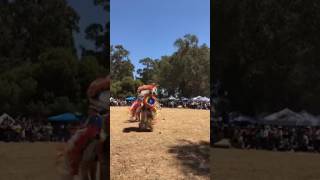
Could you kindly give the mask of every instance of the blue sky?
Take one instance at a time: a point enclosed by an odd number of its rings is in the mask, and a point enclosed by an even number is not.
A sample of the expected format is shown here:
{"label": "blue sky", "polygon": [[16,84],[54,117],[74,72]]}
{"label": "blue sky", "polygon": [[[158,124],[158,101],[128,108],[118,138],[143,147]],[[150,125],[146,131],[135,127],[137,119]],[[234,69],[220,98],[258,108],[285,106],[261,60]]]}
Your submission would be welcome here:
{"label": "blue sky", "polygon": [[205,43],[210,47],[210,0],[111,0],[110,13],[111,32],[110,36],[112,45],[121,44],[130,52],[129,56],[135,66],[135,70],[142,67],[138,63],[143,57],[159,58],[164,55],[171,55],[175,50],[173,44],[176,39],[182,37],[188,33],[196,35],[199,39],[200,44]]}
{"label": "blue sky", "polygon": [[82,45],[88,48],[94,48],[94,44],[90,41],[85,40],[85,34],[84,32],[86,27],[91,24],[94,23],[106,24],[107,19],[108,17],[106,13],[101,6],[95,6],[93,0],[67,0],[68,4],[72,7],[73,7],[80,17],[79,23],[80,31],[79,33],[74,33],[74,35],[76,46],[79,52],[79,46]]}

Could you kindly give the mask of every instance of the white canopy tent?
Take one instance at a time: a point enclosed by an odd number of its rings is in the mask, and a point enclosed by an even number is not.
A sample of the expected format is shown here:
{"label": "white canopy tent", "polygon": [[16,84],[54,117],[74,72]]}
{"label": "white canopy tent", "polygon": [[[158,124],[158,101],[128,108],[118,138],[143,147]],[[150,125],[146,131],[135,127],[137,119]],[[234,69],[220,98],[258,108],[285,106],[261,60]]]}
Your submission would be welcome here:
{"label": "white canopy tent", "polygon": [[184,101],[189,101],[189,99],[184,97],[181,97],[181,100]]}
{"label": "white canopy tent", "polygon": [[201,96],[198,96],[191,99],[194,101],[199,101],[202,97]]}
{"label": "white canopy tent", "polygon": [[241,115],[236,117],[230,120],[233,122],[247,122],[254,123],[255,122],[254,118],[247,116]]}
{"label": "white canopy tent", "polygon": [[177,100],[175,97],[171,96],[167,99],[169,100],[173,100],[171,101]]}
{"label": "white canopy tent", "polygon": [[205,103],[210,102],[210,98],[204,97],[199,98],[199,101],[202,102],[207,102]]}
{"label": "white canopy tent", "polygon": [[305,111],[303,111],[299,114],[304,118],[302,121],[297,122],[297,125],[302,126],[320,126],[320,120],[316,117],[309,113]]}
{"label": "white canopy tent", "polygon": [[320,120],[316,117],[304,111],[303,111],[300,113],[296,113],[287,108],[284,109],[280,111],[264,117],[263,122],[264,124],[268,124],[288,126],[319,126],[320,124]]}
{"label": "white canopy tent", "polygon": [[0,118],[0,123],[1,125],[4,121],[5,120],[9,120],[11,124],[12,123],[16,121],[12,118],[12,117],[5,113],[1,115]]}

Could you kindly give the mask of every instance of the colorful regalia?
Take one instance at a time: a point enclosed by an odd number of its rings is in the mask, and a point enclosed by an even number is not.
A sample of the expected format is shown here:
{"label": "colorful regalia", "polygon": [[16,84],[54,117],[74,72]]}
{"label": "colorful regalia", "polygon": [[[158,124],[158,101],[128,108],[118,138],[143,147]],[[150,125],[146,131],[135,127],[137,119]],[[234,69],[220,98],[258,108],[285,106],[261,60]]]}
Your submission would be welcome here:
{"label": "colorful regalia", "polygon": [[[149,107],[154,111],[156,111],[155,104],[156,96],[154,95],[157,95],[157,86],[154,84],[150,84],[152,85],[143,85],[139,87],[137,91],[138,93],[138,95],[137,100],[134,101],[131,106],[129,110],[132,117],[134,118],[138,118],[139,116],[139,114],[142,103],[148,104],[152,105]],[[152,103],[151,100],[154,100]]]}
{"label": "colorful regalia", "polygon": [[[65,168],[68,174],[72,177],[79,175],[79,169],[81,162],[86,161],[102,161],[104,149],[104,143],[108,135],[109,109],[109,90],[110,82],[109,78],[102,78],[94,81],[89,87],[87,93],[90,102],[88,114],[89,116],[86,123],[82,128],[78,129],[70,139],[64,149],[65,164]],[[92,147],[92,150],[86,150],[90,147]],[[97,145],[92,145],[95,141]]]}

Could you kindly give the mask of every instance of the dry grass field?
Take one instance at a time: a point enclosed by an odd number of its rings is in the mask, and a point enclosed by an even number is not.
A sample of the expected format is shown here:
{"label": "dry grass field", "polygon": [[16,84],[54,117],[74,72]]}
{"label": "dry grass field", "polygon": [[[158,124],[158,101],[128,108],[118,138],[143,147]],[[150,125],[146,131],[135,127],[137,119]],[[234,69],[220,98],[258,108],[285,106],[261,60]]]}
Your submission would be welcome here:
{"label": "dry grass field", "polygon": [[111,107],[111,179],[119,179],[123,180],[132,179],[140,180],[147,179],[161,179],[165,180],[182,179],[210,179],[209,162],[209,139],[210,125],[209,116],[210,112],[206,110],[178,109],[170,109],[164,108],[159,111],[158,119],[154,132],[137,132],[138,123],[128,121],[129,117],[128,112],[128,107]]}
{"label": "dry grass field", "polygon": [[59,146],[55,143],[0,143],[0,179],[3,180],[58,180],[59,176],[58,176],[55,164],[56,147]]}
{"label": "dry grass field", "polygon": [[276,180],[320,180],[320,154],[308,153],[280,152],[248,150],[228,149],[211,148],[211,174],[213,180]]}
{"label": "dry grass field", "polygon": [[[111,107],[111,179],[135,179],[139,180],[148,179],[161,179],[165,180],[172,179],[210,179],[209,166],[209,133],[210,129],[209,124],[209,111],[203,110],[177,109],[162,109],[159,114],[159,121],[155,126],[154,132],[137,132],[138,123],[128,122],[128,107]],[[59,176],[55,163],[58,143],[44,143],[40,142],[32,143],[4,143],[0,142],[0,180],[59,180]]]}

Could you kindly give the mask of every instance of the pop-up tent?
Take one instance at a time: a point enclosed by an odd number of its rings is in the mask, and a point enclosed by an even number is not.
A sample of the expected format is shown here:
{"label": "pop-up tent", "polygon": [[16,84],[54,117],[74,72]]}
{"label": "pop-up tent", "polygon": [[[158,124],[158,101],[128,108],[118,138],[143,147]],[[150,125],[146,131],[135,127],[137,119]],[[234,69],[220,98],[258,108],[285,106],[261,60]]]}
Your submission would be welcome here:
{"label": "pop-up tent", "polygon": [[202,98],[201,96],[197,96],[197,97],[192,98],[192,100],[197,102],[198,101]]}
{"label": "pop-up tent", "polygon": [[181,101],[189,101],[189,99],[184,97],[181,97]]}
{"label": "pop-up tent", "polygon": [[291,126],[293,126],[297,125],[297,122],[303,120],[303,117],[297,113],[294,112],[287,108],[284,109],[278,112],[272,114],[265,117],[264,118],[264,124],[273,125]]}
{"label": "pop-up tent", "polygon": [[299,113],[303,118],[303,120],[297,122],[297,125],[300,126],[320,126],[320,120],[318,118],[311,114],[305,111],[303,111]]}
{"label": "pop-up tent", "polygon": [[49,117],[48,120],[52,122],[75,122],[80,120],[80,118],[74,114],[72,113],[65,113],[63,114],[62,114],[54,116]]}
{"label": "pop-up tent", "polygon": [[171,101],[176,101],[178,99],[172,96],[171,96],[167,99]]}
{"label": "pop-up tent", "polygon": [[283,110],[265,117],[263,122],[265,123],[263,124],[283,125],[290,126],[319,126],[320,124],[320,123],[319,119],[314,116],[313,115],[306,112],[307,111],[303,111],[300,113],[296,113],[287,108]]}
{"label": "pop-up tent", "polygon": [[1,125],[3,121],[6,120],[10,121],[10,123],[16,122],[15,121],[12,117],[5,113],[1,115],[0,118],[0,123]]}
{"label": "pop-up tent", "polygon": [[198,101],[203,102],[210,102],[210,99],[206,97],[200,97],[198,100]]}

